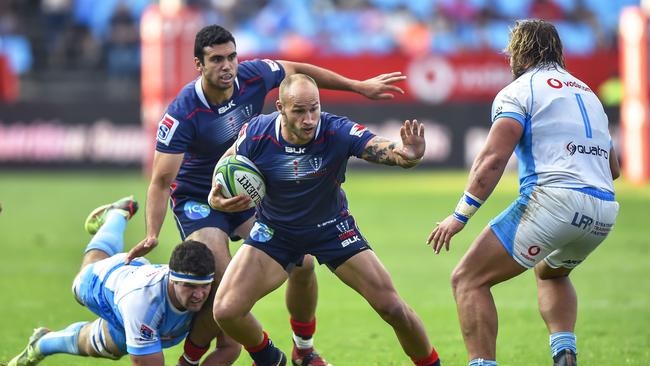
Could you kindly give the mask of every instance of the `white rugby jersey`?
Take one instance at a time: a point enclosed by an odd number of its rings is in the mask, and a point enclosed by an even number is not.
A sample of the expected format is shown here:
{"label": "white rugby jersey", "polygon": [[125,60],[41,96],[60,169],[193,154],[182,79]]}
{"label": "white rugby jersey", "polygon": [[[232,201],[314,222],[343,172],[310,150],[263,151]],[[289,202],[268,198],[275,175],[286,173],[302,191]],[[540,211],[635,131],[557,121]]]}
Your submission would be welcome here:
{"label": "white rugby jersey", "polygon": [[143,258],[137,258],[128,265],[123,265],[127,253],[120,253],[106,260],[97,263],[93,268],[93,272],[103,284],[103,294],[107,304],[110,304],[112,314],[104,314],[113,318],[123,325],[125,333],[127,350],[129,354],[140,355],[155,353],[179,343],[186,335],[189,329],[193,313],[176,309],[171,302],[167,289],[167,279],[169,275],[169,267],[165,265],[153,265]]}
{"label": "white rugby jersey", "polygon": [[501,117],[514,118],[524,126],[524,133],[515,150],[519,163],[520,192],[524,192],[536,185],[577,189],[594,189],[614,194],[613,182],[609,162],[609,155],[612,144],[608,128],[608,119],[598,98],[590,88],[559,66],[532,68],[498,93],[492,105],[492,123]]}

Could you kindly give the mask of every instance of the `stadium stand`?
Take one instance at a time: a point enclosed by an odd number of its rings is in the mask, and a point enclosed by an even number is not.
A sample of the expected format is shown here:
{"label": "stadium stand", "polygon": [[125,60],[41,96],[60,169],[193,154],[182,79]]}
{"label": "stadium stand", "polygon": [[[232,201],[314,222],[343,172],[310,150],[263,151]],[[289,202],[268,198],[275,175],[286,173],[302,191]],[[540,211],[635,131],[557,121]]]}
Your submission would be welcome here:
{"label": "stadium stand", "polygon": [[[587,55],[616,46],[617,15],[621,7],[638,4],[638,0],[304,0],[186,0],[187,4],[200,9],[206,23],[219,23],[232,30],[238,40],[238,51],[242,57],[261,54],[289,58],[323,55],[357,56],[371,54],[397,54],[415,56],[432,53],[445,55],[482,51],[500,51],[506,46],[508,25],[513,18],[538,17],[554,21],[563,39],[567,55]],[[24,93],[29,99],[30,80],[38,80],[41,86],[44,80],[63,78],[74,84],[77,80],[81,85],[96,78],[139,81],[140,55],[138,30],[140,17],[153,0],[7,0],[0,2],[0,54],[7,56],[12,69],[27,83]]]}

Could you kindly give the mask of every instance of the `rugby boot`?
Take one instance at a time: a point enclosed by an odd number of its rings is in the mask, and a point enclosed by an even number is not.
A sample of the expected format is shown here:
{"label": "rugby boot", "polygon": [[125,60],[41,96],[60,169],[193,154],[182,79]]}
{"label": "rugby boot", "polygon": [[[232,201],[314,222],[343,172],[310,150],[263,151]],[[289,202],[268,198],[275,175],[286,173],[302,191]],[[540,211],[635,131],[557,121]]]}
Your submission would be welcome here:
{"label": "rugby boot", "polygon": [[557,355],[553,357],[553,366],[577,366],[577,361],[576,354],[572,351],[568,349],[563,349],[565,350],[560,351]]}
{"label": "rugby boot", "polygon": [[296,347],[295,343],[294,343],[291,357],[293,366],[333,366],[326,361],[315,351],[313,347],[306,349],[300,349]]}
{"label": "rugby boot", "polygon": [[23,351],[12,359],[6,366],[34,366],[38,364],[46,355],[41,354],[39,348],[36,344],[44,335],[51,331],[45,327],[35,328],[33,333],[30,337],[27,345]]}
{"label": "rugby boot", "polygon": [[92,235],[96,234],[99,229],[104,223],[108,212],[113,209],[118,210],[125,216],[128,221],[138,210],[138,203],[132,195],[120,199],[112,203],[103,205],[98,207],[91,212],[85,220],[84,227],[87,232]]}

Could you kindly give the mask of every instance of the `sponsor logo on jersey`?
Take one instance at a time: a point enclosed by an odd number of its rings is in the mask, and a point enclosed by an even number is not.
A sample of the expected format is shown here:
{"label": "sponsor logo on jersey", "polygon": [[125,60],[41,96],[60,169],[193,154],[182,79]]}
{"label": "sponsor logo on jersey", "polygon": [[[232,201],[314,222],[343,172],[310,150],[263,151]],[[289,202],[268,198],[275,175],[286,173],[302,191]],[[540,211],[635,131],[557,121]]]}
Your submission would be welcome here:
{"label": "sponsor logo on jersey", "polygon": [[336,222],[336,219],[333,219],[317,224],[317,227],[320,228],[326,226],[335,222]]}
{"label": "sponsor logo on jersey", "polygon": [[566,265],[576,266],[583,262],[583,260],[579,260],[567,259],[568,260],[563,260],[562,263]]}
{"label": "sponsor logo on jersey", "polygon": [[557,89],[559,89],[563,87],[562,82],[557,79],[553,78],[549,78],[548,80],[547,78],[547,84],[551,87]]}
{"label": "sponsor logo on jersey", "polygon": [[531,245],[524,253],[523,251],[519,251],[519,255],[527,260],[531,261],[535,261],[534,257],[538,255],[541,251],[540,247],[536,245]]}
{"label": "sponsor logo on jersey", "polygon": [[566,149],[569,155],[569,156],[573,156],[576,152],[580,154],[597,156],[602,157],[608,161],[609,152],[597,145],[595,146],[585,146],[587,145],[576,144],[572,141],[566,145]]}
{"label": "sponsor logo on jersey", "polygon": [[594,223],[594,219],[591,217],[575,211],[571,224],[572,225],[576,227],[581,228],[584,230],[590,229],[593,223]]}
{"label": "sponsor logo on jersey", "polygon": [[257,221],[256,221],[250,233],[250,237],[254,240],[260,242],[268,242],[273,236],[274,230],[270,228],[266,225]]}
{"label": "sponsor logo on jersey", "polygon": [[346,239],[341,242],[342,247],[346,247],[351,244],[361,241],[360,237],[357,235],[355,235],[351,237]]}
{"label": "sponsor logo on jersey", "polygon": [[495,118],[501,114],[503,110],[503,106],[501,105],[500,105],[495,109],[494,116],[495,114]]}
{"label": "sponsor logo on jersey", "polygon": [[322,157],[313,157],[309,159],[309,162],[314,171],[315,172],[316,172],[321,168],[323,159]]}
{"label": "sponsor logo on jersey", "polygon": [[588,87],[575,81],[561,81],[557,79],[553,78],[549,78],[548,80],[547,78],[547,84],[551,87],[556,89],[560,89],[564,86],[572,88],[576,88],[587,92],[592,92],[592,90]]}
{"label": "sponsor logo on jersey", "polygon": [[231,100],[227,105],[222,107],[218,108],[218,114],[222,114],[228,111],[228,110],[236,105],[234,101],[235,100]]}
{"label": "sponsor logo on jersey", "polygon": [[350,130],[349,134],[354,136],[361,137],[362,137],[363,133],[368,129],[363,125],[355,123]]}
{"label": "sponsor logo on jersey", "polygon": [[295,147],[285,146],[285,152],[288,153],[299,154],[303,154],[306,152],[306,148],[304,147]]}
{"label": "sponsor logo on jersey", "polygon": [[531,256],[535,256],[541,252],[541,248],[540,247],[536,245],[533,245],[528,248],[528,254]]}
{"label": "sponsor logo on jersey", "polygon": [[342,221],[336,225],[336,228],[342,233],[346,232],[350,230],[350,226],[349,222],[345,221]]}
{"label": "sponsor logo on jersey", "polygon": [[207,204],[194,201],[189,201],[185,203],[184,208],[185,215],[192,220],[196,220],[206,218],[210,213],[210,208]]}
{"label": "sponsor logo on jersey", "polygon": [[344,240],[351,237],[356,235],[357,234],[355,230],[353,229],[351,230],[347,230],[349,231],[344,232],[338,236],[339,240]]}
{"label": "sponsor logo on jersey", "polygon": [[272,72],[279,71],[280,69],[280,68],[279,64],[272,60],[268,59],[262,59],[262,61],[266,63],[270,68]]}
{"label": "sponsor logo on jersey", "polygon": [[163,118],[159,123],[158,131],[157,136],[157,140],[164,145],[169,146],[169,142],[170,143],[175,131],[179,124],[178,120],[177,120],[170,115],[166,113]]}
{"label": "sponsor logo on jersey", "polygon": [[148,341],[150,341],[154,339],[154,337],[155,331],[143,323],[140,328],[140,336],[141,340]]}

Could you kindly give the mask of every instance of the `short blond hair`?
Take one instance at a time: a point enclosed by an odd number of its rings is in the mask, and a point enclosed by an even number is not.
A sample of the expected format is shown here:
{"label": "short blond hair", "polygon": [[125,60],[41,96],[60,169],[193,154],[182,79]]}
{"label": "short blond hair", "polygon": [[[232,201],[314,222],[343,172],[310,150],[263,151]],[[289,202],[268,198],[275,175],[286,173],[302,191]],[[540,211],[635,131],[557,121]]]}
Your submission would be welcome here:
{"label": "short blond hair", "polygon": [[287,94],[293,84],[300,81],[305,81],[310,83],[317,87],[317,84],[313,78],[305,74],[293,74],[288,76],[284,78],[279,87],[279,98],[281,103],[286,103]]}

